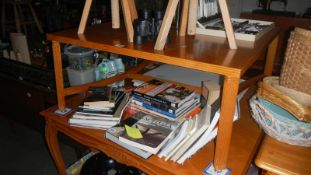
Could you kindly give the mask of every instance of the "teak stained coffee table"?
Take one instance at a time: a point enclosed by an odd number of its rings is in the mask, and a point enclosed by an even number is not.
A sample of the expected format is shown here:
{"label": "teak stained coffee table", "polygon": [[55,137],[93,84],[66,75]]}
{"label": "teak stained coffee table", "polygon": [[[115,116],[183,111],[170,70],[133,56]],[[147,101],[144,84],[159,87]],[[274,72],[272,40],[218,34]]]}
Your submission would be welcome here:
{"label": "teak stained coffee table", "polygon": [[[213,162],[216,169],[220,170],[235,165],[230,165],[230,152],[234,149],[231,142],[235,141],[235,132],[233,128],[233,117],[238,91],[256,83],[264,75],[271,75],[278,42],[278,29],[272,29],[254,43],[237,42],[239,48],[235,50],[229,48],[226,38],[213,37],[200,35],[179,37],[172,29],[171,34],[171,42],[167,43],[163,51],[154,50],[154,43],[150,41],[138,46],[128,42],[124,26],[119,29],[112,29],[110,23],[87,27],[82,35],[77,34],[77,29],[72,29],[46,35],[48,39],[52,41],[58,105],[58,110],[62,110],[67,107],[66,97],[86,91],[89,86],[103,86],[125,78],[144,79],[136,73],[138,69],[133,69],[117,76],[105,80],[87,84],[65,88],[63,82],[63,72],[61,58],[61,44],[71,44],[103,51],[111,52],[116,54],[139,58],[149,61],[164,63],[191,69],[214,73],[223,76],[224,80],[222,88],[220,116],[218,132],[215,147],[207,146],[209,150],[205,150],[200,157],[200,161],[207,162]],[[241,84],[240,80],[245,73],[254,63],[254,62],[265,56],[266,63],[264,69],[263,74],[249,79]],[[164,167],[176,167],[177,165],[173,163],[167,163],[155,158],[151,158],[151,160],[143,161],[139,160],[148,166],[142,169],[153,172],[150,168],[151,164],[160,165]],[[51,151],[59,171],[62,175],[64,172],[64,166],[59,160],[57,151],[52,151],[56,148],[50,147]],[[71,129],[81,132],[80,131],[66,126],[61,125],[56,128],[62,127],[67,133],[72,133]],[[49,132],[47,139],[51,146],[55,140]],[[52,123],[59,121],[53,119],[51,114],[51,119],[47,122],[53,122],[47,126],[55,125]],[[112,144],[105,141],[99,140],[101,144]],[[202,170],[203,165],[201,163],[199,167],[193,166]],[[99,146],[107,150],[106,146]],[[102,131],[101,133],[99,138],[103,137]],[[244,141],[242,136],[239,141]],[[250,153],[254,151],[251,148]]]}
{"label": "teak stained coffee table", "polygon": [[[165,161],[159,158],[155,155],[146,160],[106,139],[105,138],[105,134],[103,130],[91,129],[75,127],[69,125],[67,120],[71,117],[72,113],[61,117],[56,115],[54,112],[58,106],[54,106],[40,113],[45,118],[46,124],[46,138],[51,153],[57,166],[58,170],[61,175],[65,175],[65,164],[59,146],[58,133],[62,133],[84,145],[94,150],[98,150],[106,154],[119,162],[136,167],[151,175],[168,175],[172,174],[179,175],[191,175],[202,174],[203,169],[213,160],[215,143],[214,141],[208,144],[188,160],[182,165],[177,164],[171,161]],[[256,151],[260,143],[263,133],[251,117],[248,105],[248,98],[255,92],[252,90],[247,93],[241,101],[241,115],[239,120],[234,123],[232,139],[230,145],[230,149],[227,166],[232,170],[232,175],[241,175],[246,173]],[[80,101],[82,100],[81,96],[77,95],[69,98],[66,102],[67,106],[73,108],[79,105]]]}

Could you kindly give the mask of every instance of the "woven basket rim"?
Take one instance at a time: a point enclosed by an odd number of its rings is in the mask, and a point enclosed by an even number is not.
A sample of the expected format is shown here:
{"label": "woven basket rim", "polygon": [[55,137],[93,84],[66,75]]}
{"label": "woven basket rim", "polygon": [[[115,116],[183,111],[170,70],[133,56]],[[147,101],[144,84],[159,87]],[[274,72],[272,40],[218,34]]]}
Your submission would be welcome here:
{"label": "woven basket rim", "polygon": [[[301,146],[310,147],[311,145],[311,136],[305,138],[305,134],[307,134],[311,132],[311,126],[305,127],[298,126],[290,122],[281,120],[277,118],[274,117],[269,110],[264,107],[256,98],[256,94],[250,98],[250,104],[253,118],[255,119],[258,124],[262,127],[265,132],[265,133],[278,140],[292,145],[297,145]],[[295,132],[299,131],[299,134],[293,136],[290,132],[294,130]],[[270,121],[272,125],[268,126],[266,125],[266,121]],[[283,131],[278,131],[281,127],[282,125],[284,129]],[[260,111],[257,110],[259,107]]]}
{"label": "woven basket rim", "polygon": [[264,78],[263,82],[259,82],[259,87],[257,92],[257,96],[262,98],[283,108],[294,115],[298,120],[306,122],[311,122],[311,108],[302,104],[298,103],[297,101],[290,97],[285,93],[275,88],[271,85],[271,82],[278,83],[279,79],[279,77],[271,76],[272,77],[268,77]]}
{"label": "woven basket rim", "polygon": [[308,94],[300,91],[298,91],[294,89],[288,88],[280,85],[280,77],[278,76],[269,76],[263,78],[263,83],[266,83],[270,85],[274,88],[282,93],[283,93],[291,99],[299,104],[300,104],[306,107],[311,107],[311,95]]}
{"label": "woven basket rim", "polygon": [[303,35],[307,37],[311,37],[311,30],[299,27],[296,27],[295,29],[295,33]]}

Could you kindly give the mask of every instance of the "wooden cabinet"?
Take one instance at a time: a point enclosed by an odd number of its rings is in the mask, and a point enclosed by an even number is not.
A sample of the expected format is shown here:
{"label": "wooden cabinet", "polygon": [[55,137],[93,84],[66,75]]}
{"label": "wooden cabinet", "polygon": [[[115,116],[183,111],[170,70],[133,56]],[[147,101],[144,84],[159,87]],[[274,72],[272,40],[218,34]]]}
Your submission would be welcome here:
{"label": "wooden cabinet", "polygon": [[[91,85],[96,86],[103,85],[127,78],[144,80],[143,76],[137,74],[143,65],[118,76],[98,82],[66,88],[64,88],[62,72],[61,55],[61,43],[72,44],[95,49],[133,57],[137,57],[146,60],[170,64],[187,68],[220,74],[224,77],[223,89],[218,133],[215,148],[212,144],[208,144],[204,149],[205,150],[188,161],[185,166],[177,165],[171,162],[166,162],[154,156],[150,159],[146,160],[142,160],[132,154],[121,149],[117,146],[104,139],[102,133],[99,137],[97,131],[81,129],[69,126],[67,122],[70,114],[62,119],[55,118],[53,112],[54,108],[49,109],[41,113],[47,121],[47,132],[46,137],[48,144],[58,168],[60,174],[64,174],[64,166],[57,143],[56,132],[64,132],[82,143],[100,150],[111,156],[117,160],[140,168],[150,174],[160,174],[164,172],[171,174],[179,173],[182,174],[195,174],[202,171],[205,165],[213,161],[216,169],[223,169],[229,166],[233,167],[233,174],[242,174],[246,172],[246,167],[250,162],[258,144],[260,139],[260,133],[255,131],[253,136],[250,135],[243,137],[243,132],[250,133],[249,129],[257,129],[255,128],[244,129],[253,122],[248,119],[243,120],[245,125],[234,129],[237,130],[237,134],[233,134],[233,117],[236,99],[238,91],[256,82],[261,76],[254,77],[245,83],[240,85],[240,79],[255,61],[263,55],[267,55],[264,75],[271,75],[278,39],[278,29],[273,29],[255,43],[250,45],[241,45],[238,42],[238,50],[231,50],[226,39],[199,35],[193,36],[178,37],[178,33],[171,31],[171,40],[166,45],[163,51],[158,51],[154,50],[154,44],[152,41],[139,45],[128,43],[125,28],[115,29],[111,29],[111,24],[102,24],[86,28],[84,34],[77,34],[77,29],[48,34],[47,38],[52,41],[58,102],[58,110],[63,110],[65,107],[70,105],[66,103],[65,97],[85,91]],[[252,145],[246,149],[241,143],[237,144],[237,142],[243,142],[245,138],[250,139],[245,144]],[[243,160],[236,161],[234,155],[242,156]],[[179,172],[172,170],[178,167],[181,168]],[[235,139],[231,145],[231,138]]]}
{"label": "wooden cabinet", "polygon": [[242,18],[259,20],[275,22],[275,26],[280,28],[280,41],[277,48],[277,54],[276,59],[274,65],[274,74],[275,74],[279,75],[285,54],[287,43],[288,37],[289,39],[290,31],[292,30],[296,27],[311,27],[311,19],[305,18],[292,17],[282,16],[278,16],[266,14],[248,13],[244,12],[246,13],[241,13],[240,17]]}
{"label": "wooden cabinet", "polygon": [[[0,88],[1,96],[1,102],[0,113],[11,120],[16,121],[36,130],[43,132],[44,128],[44,120],[39,116],[39,112],[48,107],[52,105],[56,104],[56,92],[50,87],[35,82],[40,80],[35,78],[41,73],[41,76],[46,76],[48,73],[37,69],[25,64],[5,59],[6,58],[1,58],[0,67],[6,67],[6,70],[1,68],[0,75],[0,80],[1,84]],[[37,76],[29,75],[33,73],[32,72],[36,72]],[[53,77],[51,77],[51,83],[54,83]],[[47,76],[43,79],[49,79]]]}

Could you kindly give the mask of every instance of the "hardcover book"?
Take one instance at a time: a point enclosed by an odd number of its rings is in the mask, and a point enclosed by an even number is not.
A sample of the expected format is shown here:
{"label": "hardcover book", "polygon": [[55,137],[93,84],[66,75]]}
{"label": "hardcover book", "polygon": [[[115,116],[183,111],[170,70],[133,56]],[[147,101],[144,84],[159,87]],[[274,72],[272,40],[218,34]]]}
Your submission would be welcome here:
{"label": "hardcover book", "polygon": [[157,80],[154,79],[147,82],[133,90],[133,96],[135,96],[142,97],[151,102],[160,103],[161,105],[161,103],[168,106],[168,108],[172,107],[173,108],[177,108],[187,101],[188,100],[194,97],[195,93],[194,90],[191,90],[185,87],[181,86],[171,83],[164,82]]}
{"label": "hardcover book", "polygon": [[156,154],[167,141],[171,136],[175,130],[179,125],[179,123],[165,118],[149,114],[139,111],[125,120],[122,121],[123,126],[127,125],[132,128],[137,128],[141,134],[143,138],[134,138],[130,136],[128,132],[122,132],[119,137],[120,141],[149,152]]}

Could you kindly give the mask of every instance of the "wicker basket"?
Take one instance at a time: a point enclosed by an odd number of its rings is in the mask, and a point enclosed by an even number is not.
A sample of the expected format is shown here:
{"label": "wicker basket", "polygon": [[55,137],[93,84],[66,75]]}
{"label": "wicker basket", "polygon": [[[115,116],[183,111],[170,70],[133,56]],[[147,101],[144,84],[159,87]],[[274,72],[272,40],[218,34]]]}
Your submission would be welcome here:
{"label": "wicker basket", "polygon": [[278,105],[294,115],[297,119],[306,122],[311,122],[311,95],[291,89],[283,87],[279,85],[279,77],[273,76],[269,76],[271,77],[265,77],[262,82],[259,83],[259,88],[257,92],[257,96],[267,100],[272,103]]}
{"label": "wicker basket", "polygon": [[306,93],[311,95],[311,31],[300,28],[296,28],[291,34],[290,38],[289,38],[284,60],[280,77],[280,85]]}
{"label": "wicker basket", "polygon": [[289,118],[283,117],[280,115],[276,115],[272,113],[269,109],[259,102],[255,95],[250,100],[250,104],[253,117],[256,121],[263,129],[265,133],[278,140],[292,145],[297,145],[301,146],[310,147],[311,145],[311,123],[307,123],[298,121],[295,117]]}

